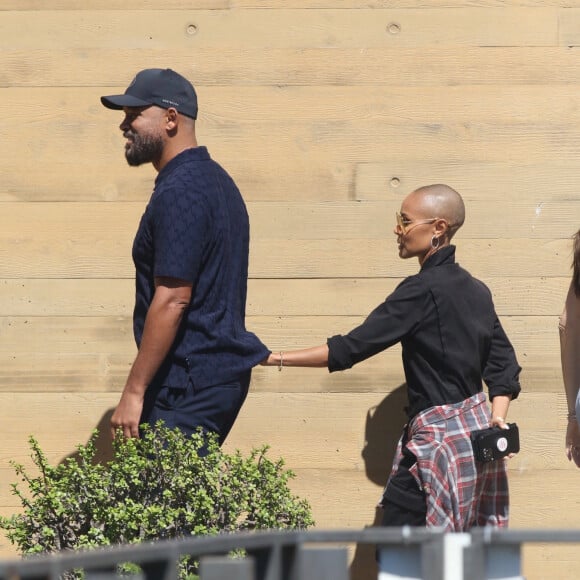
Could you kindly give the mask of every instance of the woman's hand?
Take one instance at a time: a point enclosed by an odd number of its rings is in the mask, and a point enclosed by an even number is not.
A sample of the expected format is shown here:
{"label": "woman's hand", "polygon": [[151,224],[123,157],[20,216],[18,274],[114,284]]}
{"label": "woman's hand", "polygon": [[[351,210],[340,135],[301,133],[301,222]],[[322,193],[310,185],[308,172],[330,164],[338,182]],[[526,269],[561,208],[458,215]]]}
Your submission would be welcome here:
{"label": "woman's hand", "polygon": [[274,355],[273,353],[270,353],[268,357],[262,361],[261,360],[260,365],[265,366],[279,366],[279,354]]}
{"label": "woman's hand", "polygon": [[499,416],[492,416],[490,423],[491,428],[492,427],[499,427],[503,429],[509,429],[509,428],[504,418]]}
{"label": "woman's hand", "polygon": [[[504,418],[499,416],[493,416],[489,424],[493,427],[499,427],[502,429],[509,429],[509,427],[506,422]],[[510,459],[514,457],[516,453],[510,453],[503,459]]]}
{"label": "woman's hand", "polygon": [[576,466],[580,468],[580,427],[575,417],[570,417],[568,421],[565,443],[566,447],[566,455],[569,461],[573,460]]}

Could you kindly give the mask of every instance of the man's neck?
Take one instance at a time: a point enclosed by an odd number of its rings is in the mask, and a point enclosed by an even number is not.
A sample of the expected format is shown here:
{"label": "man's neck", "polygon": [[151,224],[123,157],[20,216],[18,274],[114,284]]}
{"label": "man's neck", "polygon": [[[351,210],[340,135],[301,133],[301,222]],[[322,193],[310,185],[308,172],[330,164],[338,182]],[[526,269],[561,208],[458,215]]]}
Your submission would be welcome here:
{"label": "man's neck", "polygon": [[167,143],[163,150],[162,154],[159,160],[152,163],[158,173],[175,157],[184,151],[198,146],[195,137],[185,140],[180,140],[180,142],[174,141],[176,142],[171,141]]}

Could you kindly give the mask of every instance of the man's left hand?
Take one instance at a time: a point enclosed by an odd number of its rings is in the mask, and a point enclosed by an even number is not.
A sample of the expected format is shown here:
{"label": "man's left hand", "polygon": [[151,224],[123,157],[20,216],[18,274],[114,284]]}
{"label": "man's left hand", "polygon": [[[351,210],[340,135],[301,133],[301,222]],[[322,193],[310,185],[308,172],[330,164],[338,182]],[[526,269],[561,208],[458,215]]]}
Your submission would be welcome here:
{"label": "man's left hand", "polygon": [[111,427],[113,439],[117,434],[120,428],[122,433],[125,437],[139,437],[139,424],[143,408],[143,396],[128,392],[124,392],[118,405],[111,418]]}

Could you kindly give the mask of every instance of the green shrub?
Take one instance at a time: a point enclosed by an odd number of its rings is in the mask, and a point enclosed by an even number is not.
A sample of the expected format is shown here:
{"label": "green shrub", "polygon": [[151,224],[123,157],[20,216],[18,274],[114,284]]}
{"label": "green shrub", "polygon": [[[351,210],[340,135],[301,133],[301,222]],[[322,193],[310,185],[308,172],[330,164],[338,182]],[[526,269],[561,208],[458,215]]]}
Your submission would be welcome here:
{"label": "green shrub", "polygon": [[206,535],[257,529],[303,529],[313,524],[308,502],[291,494],[287,483],[295,474],[285,469],[283,459],[273,462],[267,456],[267,446],[252,451],[245,459],[239,451],[229,455],[220,450],[215,437],[199,434],[187,437],[178,430],[169,429],[160,424],[153,430],[145,427],[142,439],[115,438],[114,458],[106,464],[96,462],[95,431],[87,444],[79,446],[77,457],[67,459],[56,467],[51,466],[35,438],[29,438],[33,461],[39,473],[32,477],[22,465],[12,463],[28,490],[21,490],[19,484],[12,484],[12,490],[22,504],[23,512],[0,520],[0,527],[23,554],[40,553],[194,535]]}

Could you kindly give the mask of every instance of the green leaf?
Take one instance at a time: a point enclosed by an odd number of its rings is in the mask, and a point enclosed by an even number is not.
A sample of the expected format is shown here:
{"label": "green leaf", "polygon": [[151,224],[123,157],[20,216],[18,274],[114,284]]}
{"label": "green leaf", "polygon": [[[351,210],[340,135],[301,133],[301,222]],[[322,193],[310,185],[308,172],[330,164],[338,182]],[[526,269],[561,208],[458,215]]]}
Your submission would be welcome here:
{"label": "green leaf", "polygon": [[[10,517],[0,517],[0,528],[4,529],[8,538],[23,554],[44,553],[124,543],[134,543],[161,538],[173,538],[257,529],[304,529],[314,524],[308,502],[291,494],[287,483],[295,475],[284,467],[284,460],[270,461],[267,445],[254,449],[245,458],[238,449],[229,456],[220,449],[216,437],[199,432],[189,437],[177,430],[168,429],[160,423],[153,429],[145,424],[142,439],[115,438],[113,446],[114,458],[104,465],[95,461],[97,430],[93,433],[87,444],[77,446],[77,455],[56,466],[51,466],[35,437],[28,438],[36,473],[32,474],[20,464],[11,463],[20,482],[11,485],[12,492],[22,504],[21,512]],[[181,578],[194,578],[196,564],[185,557],[179,565]],[[198,453],[205,447],[205,454]]]}

